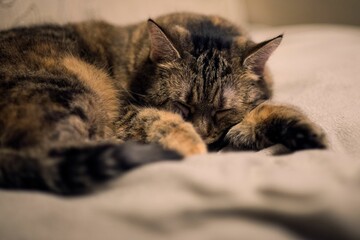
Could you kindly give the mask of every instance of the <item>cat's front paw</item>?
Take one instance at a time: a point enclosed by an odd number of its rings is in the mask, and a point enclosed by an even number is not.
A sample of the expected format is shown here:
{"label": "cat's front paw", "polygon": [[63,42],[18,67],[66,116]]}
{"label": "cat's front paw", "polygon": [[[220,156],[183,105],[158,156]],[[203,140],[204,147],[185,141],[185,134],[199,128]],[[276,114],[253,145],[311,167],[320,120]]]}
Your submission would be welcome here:
{"label": "cat's front paw", "polygon": [[273,144],[266,138],[257,135],[254,127],[250,125],[245,122],[241,122],[233,127],[229,130],[225,137],[226,147],[226,149],[235,150],[259,150],[267,147]]}
{"label": "cat's front paw", "polygon": [[[180,115],[165,111],[162,111],[154,109],[144,109],[137,115],[137,122],[140,123],[140,127],[134,127],[134,129],[143,129],[142,133],[143,137],[142,141],[149,143],[156,143],[162,145],[166,149],[173,150],[184,156],[189,156],[199,154],[203,154],[207,152],[207,146],[198,133],[197,133],[192,124],[184,121]],[[135,139],[139,134],[132,134],[130,139]]]}
{"label": "cat's front paw", "polygon": [[162,136],[157,141],[167,149],[174,150],[185,156],[197,155],[198,154],[203,154],[207,152],[207,147],[206,145],[200,136],[195,130],[191,124],[183,122],[183,123],[168,125],[166,128],[162,127],[163,132]]}
{"label": "cat's front paw", "polygon": [[264,131],[265,136],[273,143],[281,143],[286,147],[291,150],[316,149],[321,149],[326,148],[327,142],[325,135],[322,129],[313,123],[309,121],[285,119],[275,119]]}
{"label": "cat's front paw", "polygon": [[241,150],[259,150],[275,144],[282,144],[292,151],[304,149],[317,149],[325,148],[328,142],[322,129],[312,122],[302,113],[294,107],[268,104],[264,104],[259,106],[245,116],[243,121],[231,128],[227,134],[225,139],[231,148]]}

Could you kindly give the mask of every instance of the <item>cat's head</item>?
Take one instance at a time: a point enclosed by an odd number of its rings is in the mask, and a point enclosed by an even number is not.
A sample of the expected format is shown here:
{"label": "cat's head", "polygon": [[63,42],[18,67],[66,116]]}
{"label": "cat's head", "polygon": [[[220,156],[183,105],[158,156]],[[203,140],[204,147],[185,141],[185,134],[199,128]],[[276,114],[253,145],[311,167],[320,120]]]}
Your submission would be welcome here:
{"label": "cat's head", "polygon": [[211,19],[195,20],[186,26],[176,25],[162,27],[152,20],[148,20],[148,29],[150,40],[150,50],[149,59],[154,68],[151,82],[145,92],[147,104],[158,108],[168,110],[179,114],[187,121],[191,122],[207,144],[213,144],[226,133],[228,129],[242,120],[245,114],[262,102],[270,98],[271,94],[271,80],[264,65],[272,53],[278,46],[282,39],[281,35],[272,39],[256,44],[239,33],[238,29],[224,20],[217,18]]}

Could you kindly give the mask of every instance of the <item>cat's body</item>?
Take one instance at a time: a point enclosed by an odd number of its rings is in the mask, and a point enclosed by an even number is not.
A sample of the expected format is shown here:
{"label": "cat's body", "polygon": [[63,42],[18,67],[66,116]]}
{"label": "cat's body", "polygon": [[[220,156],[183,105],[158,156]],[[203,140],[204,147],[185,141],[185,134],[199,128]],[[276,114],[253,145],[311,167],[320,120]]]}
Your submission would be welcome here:
{"label": "cat's body", "polygon": [[[178,155],[164,149],[174,150],[184,156],[199,154],[228,145],[238,149],[260,149],[275,143],[282,143],[291,149],[316,148],[324,146],[323,134],[300,112],[290,107],[272,105],[266,102],[271,96],[271,81],[265,68],[267,59],[280,43],[281,36],[256,45],[234,25],[221,18],[182,13],[169,15],[136,25],[124,27],[116,27],[104,22],[87,22],[62,26],[51,25],[12,29],[0,33],[0,186],[11,188],[36,188],[62,193],[72,193],[81,192],[92,187],[94,182],[106,180],[115,176],[132,167],[159,160],[177,159]],[[133,143],[119,144],[129,140],[144,143],[154,143],[160,145],[141,146]]]}

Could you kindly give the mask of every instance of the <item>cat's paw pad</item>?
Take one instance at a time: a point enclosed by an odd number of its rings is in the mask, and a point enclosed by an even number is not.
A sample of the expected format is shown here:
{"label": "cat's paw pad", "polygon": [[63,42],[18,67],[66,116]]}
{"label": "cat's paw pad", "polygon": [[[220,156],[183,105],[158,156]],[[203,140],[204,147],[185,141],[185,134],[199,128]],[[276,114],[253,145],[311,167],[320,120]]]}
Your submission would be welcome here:
{"label": "cat's paw pad", "polygon": [[290,123],[284,123],[274,124],[274,126],[267,131],[267,136],[269,140],[275,143],[280,143],[282,144],[291,150],[316,149],[321,149],[326,148],[326,138],[323,130],[311,122],[297,121]]}

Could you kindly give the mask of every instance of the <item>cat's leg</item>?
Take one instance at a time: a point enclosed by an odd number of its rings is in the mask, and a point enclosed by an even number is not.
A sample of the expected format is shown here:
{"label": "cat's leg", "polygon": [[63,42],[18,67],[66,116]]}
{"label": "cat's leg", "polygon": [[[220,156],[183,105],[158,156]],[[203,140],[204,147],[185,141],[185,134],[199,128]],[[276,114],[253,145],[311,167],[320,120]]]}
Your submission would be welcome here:
{"label": "cat's leg", "polygon": [[104,141],[112,141],[114,137],[113,124],[117,116],[118,109],[116,91],[104,91],[110,87],[101,88],[105,85],[101,80],[101,75],[84,68],[72,61],[71,64],[94,79],[88,81],[98,81],[96,85],[87,84],[85,77],[82,81],[64,72],[64,76],[54,77],[31,77],[19,80],[15,75],[10,84],[0,84],[0,92],[4,93],[0,99],[0,187],[15,188],[28,188],[43,189],[64,194],[76,193],[91,190],[96,183],[117,176],[134,167],[161,160],[178,159],[179,155],[164,149],[159,146],[140,146],[134,143],[122,145],[114,143],[104,143]]}
{"label": "cat's leg", "polygon": [[225,138],[231,147],[236,149],[259,150],[274,144],[282,144],[291,150],[322,148],[326,148],[326,140],[325,135],[321,128],[308,119],[302,112],[291,106],[277,105],[269,103],[263,103],[247,114],[241,122],[230,129]]}
{"label": "cat's leg", "polygon": [[85,144],[77,146],[52,148],[44,153],[39,153],[38,149],[30,150],[21,152],[13,149],[0,149],[0,187],[14,189],[18,188],[25,189],[35,189],[55,192],[62,194],[77,194],[87,192],[92,190],[99,184],[118,176],[134,168],[150,163],[163,160],[178,160],[182,156],[172,151],[164,150],[158,145],[143,145],[129,142],[124,144]]}
{"label": "cat's leg", "polygon": [[151,108],[139,108],[131,107],[117,124],[117,134],[119,138],[126,140],[133,140],[145,143],[156,143],[161,144],[164,148],[174,150],[186,156],[205,153],[207,152],[207,147],[199,135],[191,124],[184,121],[179,115],[169,112]]}

